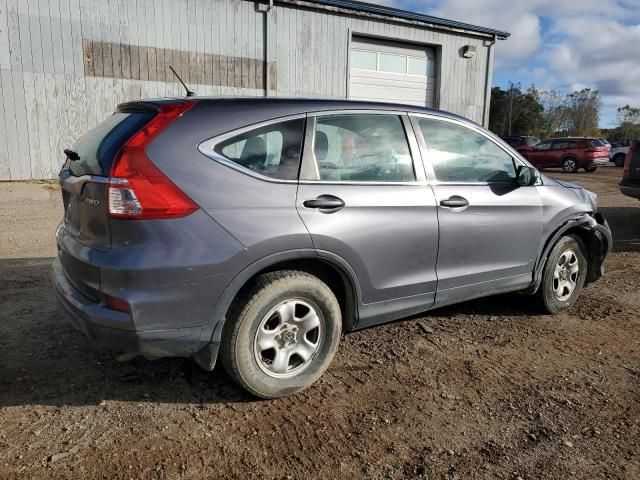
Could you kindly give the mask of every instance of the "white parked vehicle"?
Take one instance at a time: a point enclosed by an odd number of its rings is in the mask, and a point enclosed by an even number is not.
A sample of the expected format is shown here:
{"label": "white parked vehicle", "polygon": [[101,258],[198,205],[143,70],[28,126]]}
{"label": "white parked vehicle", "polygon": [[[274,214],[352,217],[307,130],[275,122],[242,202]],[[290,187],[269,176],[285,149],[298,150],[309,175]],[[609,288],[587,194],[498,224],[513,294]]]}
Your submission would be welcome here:
{"label": "white parked vehicle", "polygon": [[628,146],[624,147],[620,147],[613,149],[609,152],[609,157],[612,162],[614,162],[615,166],[620,167],[624,166],[625,159],[629,148]]}

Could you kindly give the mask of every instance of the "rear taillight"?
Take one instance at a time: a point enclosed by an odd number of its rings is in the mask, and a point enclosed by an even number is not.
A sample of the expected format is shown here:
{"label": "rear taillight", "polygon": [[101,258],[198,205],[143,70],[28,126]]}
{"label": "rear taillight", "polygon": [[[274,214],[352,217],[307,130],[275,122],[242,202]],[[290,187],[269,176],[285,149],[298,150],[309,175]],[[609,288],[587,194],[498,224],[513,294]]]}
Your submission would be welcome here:
{"label": "rear taillight", "polygon": [[586,158],[595,158],[608,156],[606,147],[602,146],[596,145],[590,142],[586,143],[587,148],[584,151]]}
{"label": "rear taillight", "polygon": [[185,102],[161,107],[159,113],[146,125],[129,139],[120,150],[112,166],[109,182],[108,197],[109,215],[115,218],[138,219],[163,219],[184,217],[197,210],[198,206],[153,164],[145,154],[145,149],[158,134],[177,118],[194,106],[195,102]]}

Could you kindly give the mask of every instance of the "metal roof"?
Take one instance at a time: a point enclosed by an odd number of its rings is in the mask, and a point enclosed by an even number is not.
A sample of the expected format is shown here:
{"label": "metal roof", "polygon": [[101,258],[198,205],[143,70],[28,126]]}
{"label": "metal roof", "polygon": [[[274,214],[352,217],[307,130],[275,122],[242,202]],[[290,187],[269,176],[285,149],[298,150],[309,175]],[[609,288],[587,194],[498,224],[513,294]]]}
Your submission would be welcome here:
{"label": "metal roof", "polygon": [[355,11],[420,22],[442,27],[457,29],[491,35],[495,35],[498,39],[505,39],[510,36],[509,32],[502,31],[494,29],[441,18],[382,5],[374,4],[353,0],[305,0],[308,2],[337,8],[341,8]]}

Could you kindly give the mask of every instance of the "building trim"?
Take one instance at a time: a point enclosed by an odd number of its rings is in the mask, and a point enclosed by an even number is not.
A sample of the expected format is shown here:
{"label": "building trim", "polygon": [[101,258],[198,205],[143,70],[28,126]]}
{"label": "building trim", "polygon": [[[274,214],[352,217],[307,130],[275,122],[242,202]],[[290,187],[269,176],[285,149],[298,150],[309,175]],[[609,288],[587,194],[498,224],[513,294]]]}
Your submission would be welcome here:
{"label": "building trim", "polygon": [[290,4],[295,4],[320,8],[330,8],[350,11],[350,13],[375,15],[380,17],[397,19],[424,24],[431,27],[469,33],[477,35],[488,36],[503,40],[509,37],[511,33],[486,27],[479,26],[433,16],[409,11],[386,6],[351,0],[277,0],[277,3]]}

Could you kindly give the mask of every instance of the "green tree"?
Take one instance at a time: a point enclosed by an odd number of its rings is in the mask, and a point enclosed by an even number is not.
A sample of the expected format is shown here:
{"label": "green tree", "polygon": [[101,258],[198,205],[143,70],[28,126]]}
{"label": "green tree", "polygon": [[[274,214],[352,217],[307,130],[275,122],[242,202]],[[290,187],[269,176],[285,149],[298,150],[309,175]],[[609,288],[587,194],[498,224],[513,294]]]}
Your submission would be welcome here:
{"label": "green tree", "polygon": [[523,92],[518,84],[512,84],[508,90],[504,90],[499,87],[493,87],[490,108],[489,129],[499,135],[513,134],[518,135],[537,135],[542,117],[543,108],[539,101],[539,93],[533,85]]}
{"label": "green tree", "polygon": [[543,111],[541,115],[541,120],[539,132],[540,138],[550,138],[561,129],[564,123],[564,118],[566,114],[565,103],[565,96],[559,91],[555,90],[541,91],[539,96],[541,105],[543,106]]}
{"label": "green tree", "polygon": [[636,138],[640,138],[640,108],[632,107],[628,104],[624,106],[617,108],[618,132],[619,138],[616,140],[631,140]]}
{"label": "green tree", "polygon": [[599,91],[586,88],[579,91],[575,91],[566,97],[564,108],[564,128],[570,135],[581,136],[599,136],[600,132],[598,126],[601,103]]}

